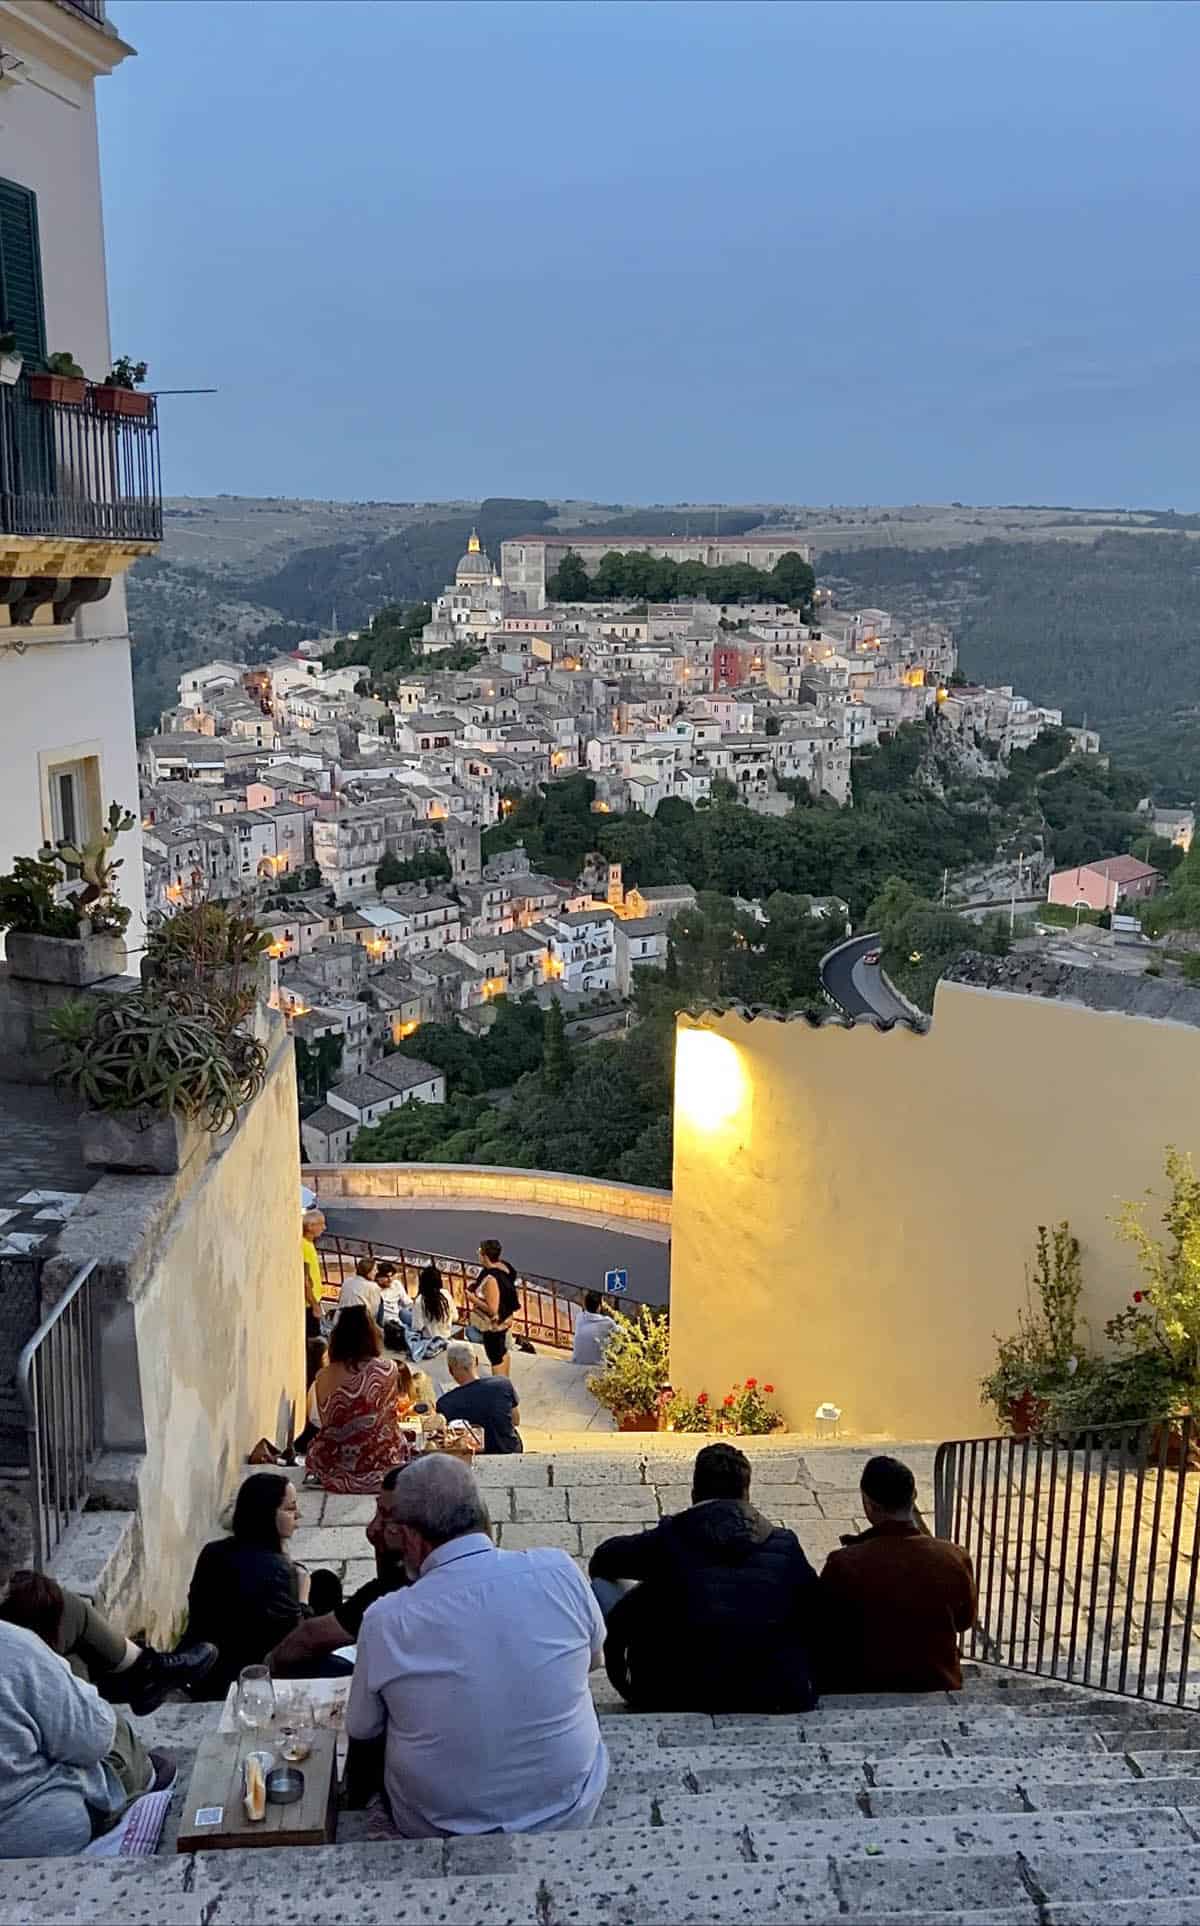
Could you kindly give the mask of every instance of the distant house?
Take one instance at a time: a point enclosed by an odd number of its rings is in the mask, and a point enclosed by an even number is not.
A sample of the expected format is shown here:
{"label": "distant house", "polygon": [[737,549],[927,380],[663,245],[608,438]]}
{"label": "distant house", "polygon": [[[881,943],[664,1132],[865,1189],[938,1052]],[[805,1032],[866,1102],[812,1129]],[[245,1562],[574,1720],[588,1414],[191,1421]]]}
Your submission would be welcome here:
{"label": "distant house", "polygon": [[1129,855],[1117,855],[1073,868],[1054,871],[1049,880],[1047,901],[1069,907],[1082,906],[1098,911],[1113,910],[1121,899],[1141,900],[1153,895],[1163,881],[1160,872],[1151,865]]}
{"label": "distant house", "polygon": [[315,1162],[343,1162],[359,1129],[376,1122],[408,1101],[444,1103],[446,1093],[445,1074],[427,1062],[397,1054],[372,1064],[370,1071],[348,1077],[328,1089],[326,1104],[301,1121],[301,1136],[306,1157]]}

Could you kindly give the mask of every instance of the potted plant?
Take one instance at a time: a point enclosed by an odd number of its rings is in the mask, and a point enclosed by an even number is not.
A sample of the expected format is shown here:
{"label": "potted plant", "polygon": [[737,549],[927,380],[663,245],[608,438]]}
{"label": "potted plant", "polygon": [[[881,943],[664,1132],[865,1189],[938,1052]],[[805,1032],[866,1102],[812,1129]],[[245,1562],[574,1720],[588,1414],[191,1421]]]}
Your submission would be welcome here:
{"label": "potted plant", "polygon": [[83,369],[69,352],[59,351],[47,356],[44,370],[30,373],[29,391],[32,398],[40,401],[78,405],[84,401],[87,390],[87,382]]}
{"label": "potted plant", "polygon": [[[1150,1447],[1152,1455],[1158,1455],[1164,1423],[1192,1411],[1200,1378],[1200,1182],[1189,1155],[1168,1146],[1164,1159],[1169,1192],[1161,1217],[1169,1236],[1165,1241],[1153,1235],[1145,1223],[1147,1200],[1125,1202],[1115,1220],[1118,1234],[1138,1252],[1143,1278],[1142,1287],[1133,1292],[1130,1305],[1105,1325],[1110,1341],[1127,1344],[1156,1400],[1142,1415],[1157,1421]],[[1179,1434],[1172,1430],[1174,1462],[1178,1462]],[[1172,1462],[1172,1447],[1168,1445],[1168,1463]]]}
{"label": "potted plant", "polygon": [[105,381],[93,387],[92,394],[96,408],[103,413],[144,418],[150,412],[150,397],[135,391],[146,380],[147,366],[146,362],[135,362],[125,355],[115,361]]}
{"label": "potted plant", "polygon": [[769,1384],[761,1386],[756,1378],[749,1378],[742,1383],[735,1386],[723,1400],[717,1423],[717,1429],[736,1435],[766,1435],[783,1425],[783,1415],[766,1401],[774,1394],[774,1386]]}
{"label": "potted plant", "polygon": [[586,1385],[598,1402],[613,1414],[621,1431],[657,1431],[670,1394],[668,1384],[669,1323],[665,1315],[642,1305],[635,1315],[618,1314],[612,1336],[606,1342],[603,1369],[588,1376]]}
{"label": "potted plant", "polygon": [[200,1000],[180,996],[169,1001],[151,992],[71,1000],[48,1018],[55,1081],[73,1092],[85,1105],[81,1128],[84,1162],[103,1169],[170,1174],[184,1167],[208,1134],[223,1134],[235,1125],[239,1110],[262,1089],[267,1059],[265,1046],[240,1031],[224,1035]]}
{"label": "potted plant", "polygon": [[170,991],[183,991],[199,996],[220,1015],[224,1029],[232,1029],[245,1020],[259,1001],[265,1001],[270,990],[269,936],[259,928],[249,911],[201,901],[154,920],[149,928],[141,971],[144,985]]}
{"label": "potted plant", "polygon": [[[7,929],[6,960],[13,976],[80,987],[123,972],[127,961],[123,937],[131,911],[116,898],[115,879],[123,860],[109,855],[117,837],[132,827],[136,819],[113,802],[102,830],[78,845],[62,839],[57,846],[44,845],[36,858],[16,858],[11,872],[0,877],[0,928]],[[71,870],[77,871],[81,887],[75,888]]]}
{"label": "potted plant", "polygon": [[16,333],[6,323],[0,326],[0,385],[13,386],[20,377],[24,363]]}
{"label": "potted plant", "polygon": [[1048,1413],[1050,1396],[1076,1375],[1083,1347],[1077,1336],[1078,1308],[1082,1290],[1081,1247],[1065,1221],[1052,1228],[1039,1225],[1033,1274],[1026,1273],[1026,1308],[1018,1312],[1016,1334],[998,1340],[997,1364],[981,1382],[982,1395],[993,1405],[1002,1424],[1016,1437],[1028,1436],[1040,1429]]}

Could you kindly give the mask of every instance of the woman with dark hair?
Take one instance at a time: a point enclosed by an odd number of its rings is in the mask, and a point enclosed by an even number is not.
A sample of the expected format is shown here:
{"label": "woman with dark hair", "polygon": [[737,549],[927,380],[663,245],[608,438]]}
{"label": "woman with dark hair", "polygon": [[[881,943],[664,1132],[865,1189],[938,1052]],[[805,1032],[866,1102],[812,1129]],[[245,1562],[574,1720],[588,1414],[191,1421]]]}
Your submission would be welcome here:
{"label": "woman with dark hair", "polygon": [[409,1353],[418,1363],[443,1351],[455,1325],[455,1307],[436,1265],[430,1264],[419,1273],[417,1294],[411,1305],[411,1325],[408,1340]]}
{"label": "woman with dark hair", "polygon": [[197,1697],[220,1700],[245,1666],[263,1662],[268,1652],[309,1613],[310,1574],[292,1560],[286,1548],[298,1522],[297,1490],[282,1471],[257,1471],[243,1481],[234,1506],[230,1536],[208,1543],[199,1554],[189,1590],[187,1642],[202,1640],[217,1646],[218,1658]]}
{"label": "woman with dark hair", "polygon": [[314,1380],[309,1405],[309,1423],[320,1426],[306,1453],[306,1474],[328,1491],[347,1493],[377,1492],[388,1469],[407,1463],[411,1448],[401,1428],[400,1388],[396,1363],[381,1356],[382,1340],[378,1325],[366,1305],[352,1304],[340,1311],[330,1336],[328,1362]]}

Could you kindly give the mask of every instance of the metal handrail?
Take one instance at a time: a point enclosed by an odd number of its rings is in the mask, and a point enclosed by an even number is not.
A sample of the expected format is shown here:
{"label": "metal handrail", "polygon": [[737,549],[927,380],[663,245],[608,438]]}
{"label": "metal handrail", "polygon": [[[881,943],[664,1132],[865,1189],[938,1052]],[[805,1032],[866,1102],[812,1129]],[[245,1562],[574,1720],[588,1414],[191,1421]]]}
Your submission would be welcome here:
{"label": "metal handrail", "polygon": [[[465,1291],[481,1267],[477,1261],[326,1232],[316,1240],[327,1294],[335,1294],[357,1258],[365,1256],[394,1263],[403,1286],[410,1297],[415,1294],[420,1270],[431,1264],[436,1265],[457,1308],[465,1314]],[[517,1281],[522,1303],[512,1323],[512,1335],[553,1349],[572,1350],[575,1319],[589,1287],[573,1285],[528,1272],[519,1272]],[[638,1308],[643,1301],[628,1295],[620,1299],[622,1305]]]}
{"label": "metal handrail", "polygon": [[97,1260],[91,1260],[78,1271],[64,1295],[44,1319],[20,1353],[16,1371],[17,1390],[26,1413],[35,1568],[43,1571],[72,1523],[86,1508],[91,1472],[99,1451],[99,1381],[93,1284]]}
{"label": "metal handrail", "polygon": [[1188,1676],[1200,1670],[1200,1631],[1195,1620],[1200,1557],[1200,1434],[1189,1417],[1100,1427],[1058,1436],[983,1437],[943,1443],[934,1464],[935,1532],[959,1544],[972,1558],[980,1598],[976,1624],[962,1639],[964,1654],[1014,1670],[1130,1696],[1184,1705],[1200,1702],[1200,1686]]}

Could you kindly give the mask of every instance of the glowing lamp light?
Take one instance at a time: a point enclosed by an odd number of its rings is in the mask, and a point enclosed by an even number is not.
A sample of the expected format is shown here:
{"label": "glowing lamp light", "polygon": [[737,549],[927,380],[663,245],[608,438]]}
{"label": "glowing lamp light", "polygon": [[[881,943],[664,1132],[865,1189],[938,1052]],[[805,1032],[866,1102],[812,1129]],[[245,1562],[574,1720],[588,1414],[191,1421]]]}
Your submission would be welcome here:
{"label": "glowing lamp light", "polygon": [[747,1105],[750,1087],[742,1056],[734,1044],[713,1031],[697,1028],[681,1030],[677,1038],[675,1095],[678,1114],[699,1130],[714,1131],[730,1124]]}

